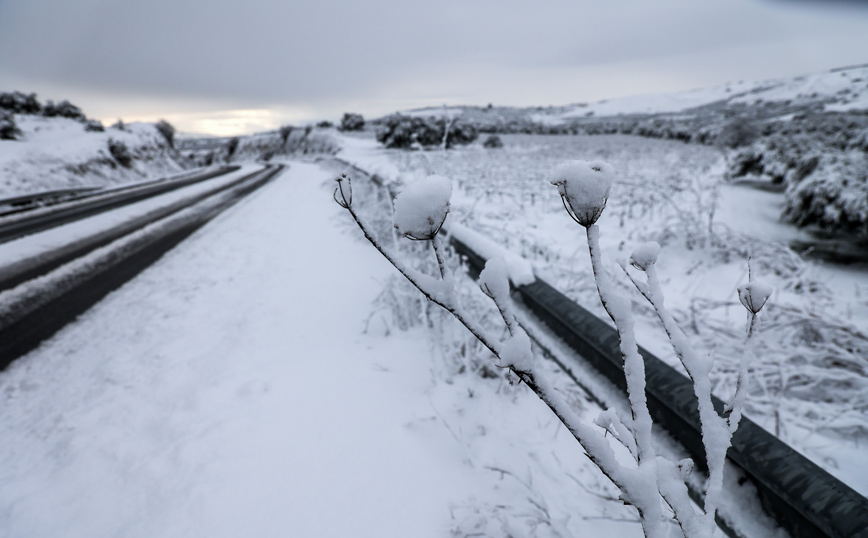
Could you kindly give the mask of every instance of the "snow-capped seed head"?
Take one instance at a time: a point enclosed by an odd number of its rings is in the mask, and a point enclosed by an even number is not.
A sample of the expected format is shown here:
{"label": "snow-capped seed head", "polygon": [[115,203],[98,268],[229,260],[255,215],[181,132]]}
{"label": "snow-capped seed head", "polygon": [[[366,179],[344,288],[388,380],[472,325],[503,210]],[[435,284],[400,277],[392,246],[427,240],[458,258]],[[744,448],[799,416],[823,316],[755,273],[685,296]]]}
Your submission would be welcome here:
{"label": "snow-capped seed head", "polygon": [[688,480],[694,469],[694,464],[693,459],[687,458],[679,461],[676,465],[680,475],[681,479],[686,482]]}
{"label": "snow-capped seed head", "polygon": [[350,179],[346,174],[342,174],[336,178],[338,185],[335,190],[333,196],[334,200],[342,207],[347,208],[352,204],[352,188]]}
{"label": "snow-capped seed head", "polygon": [[630,261],[631,265],[643,271],[647,270],[651,266],[655,264],[661,248],[657,242],[646,242],[635,248],[631,256]]}
{"label": "snow-capped seed head", "polygon": [[763,307],[773,291],[772,287],[757,281],[753,281],[738,287],[738,292],[740,301],[745,307],[749,311],[753,314],[757,314]]}
{"label": "snow-capped seed head", "polygon": [[497,302],[501,302],[507,298],[509,294],[509,287],[508,270],[506,264],[503,259],[498,257],[488,260],[484,268],[479,277],[479,286],[485,294]]}
{"label": "snow-capped seed head", "polygon": [[451,181],[443,176],[431,175],[407,185],[395,199],[393,221],[395,228],[405,237],[416,240],[431,240],[438,233],[450,209],[450,201],[452,190]]}
{"label": "snow-capped seed head", "polygon": [[597,221],[606,205],[614,177],[614,169],[610,164],[600,161],[588,161],[576,160],[561,165],[556,171],[551,183],[557,187],[565,206],[573,219],[584,227],[589,227]]}

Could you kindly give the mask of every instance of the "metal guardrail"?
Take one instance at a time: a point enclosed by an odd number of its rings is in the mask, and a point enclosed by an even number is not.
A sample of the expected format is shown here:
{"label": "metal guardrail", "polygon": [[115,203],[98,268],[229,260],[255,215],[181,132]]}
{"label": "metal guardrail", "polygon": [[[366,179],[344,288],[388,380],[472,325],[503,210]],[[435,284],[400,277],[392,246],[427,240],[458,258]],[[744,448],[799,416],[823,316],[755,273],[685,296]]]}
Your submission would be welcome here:
{"label": "metal guardrail", "polygon": [[[742,470],[754,484],[763,507],[795,538],[868,538],[868,500],[864,497],[746,417],[742,418],[727,455],[730,462]],[[568,345],[621,390],[627,390],[616,330],[542,280],[538,279],[533,283],[515,288],[523,304]],[[639,351],[645,362],[649,411],[656,423],[664,428],[688,450],[699,468],[704,470],[705,459],[696,400],[692,384],[686,377],[640,346]],[[471,274],[477,275],[484,267],[485,259],[459,240],[451,238],[452,247],[467,260]],[[386,188],[382,179],[340,159],[335,160],[379,185]],[[723,408],[722,402],[714,397],[714,406],[720,413]]]}
{"label": "metal guardrail", "polygon": [[[868,538],[868,500],[747,418],[743,416],[727,455],[730,461],[742,470],[754,482],[764,508],[796,538],[820,537],[839,538]],[[519,286],[516,290],[525,306],[573,349],[622,390],[626,390],[618,337],[615,329],[564,295],[544,281],[538,279],[531,284]],[[697,403],[692,384],[686,377],[640,346],[639,351],[645,361],[648,405],[653,419],[679,441],[690,453],[699,468],[704,467],[704,448],[702,443]],[[475,271],[482,271],[486,260],[453,237],[452,244]],[[714,397],[714,406],[720,413],[723,408],[722,402]]]}
{"label": "metal guardrail", "polygon": [[44,202],[62,199],[101,190],[103,187],[79,187],[77,188],[57,189],[53,190],[37,192],[0,199],[0,207],[5,206],[24,206],[33,205]]}

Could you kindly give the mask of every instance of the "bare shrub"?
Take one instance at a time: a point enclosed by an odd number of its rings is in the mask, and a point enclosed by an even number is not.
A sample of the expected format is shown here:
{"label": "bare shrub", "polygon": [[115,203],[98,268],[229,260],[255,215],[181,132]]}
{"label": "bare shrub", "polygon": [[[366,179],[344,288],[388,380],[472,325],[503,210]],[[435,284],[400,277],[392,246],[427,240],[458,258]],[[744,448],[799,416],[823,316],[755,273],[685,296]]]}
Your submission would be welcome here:
{"label": "bare shrub", "polygon": [[226,148],[226,162],[228,163],[232,158],[236,152],[238,148],[240,141],[238,137],[232,137],[227,141]]}
{"label": "bare shrub", "polygon": [[2,110],[0,110],[0,140],[14,140],[22,133],[18,128],[13,115]]}
{"label": "bare shrub", "polygon": [[284,125],[279,128],[279,133],[283,146],[285,146],[290,136],[294,129],[294,127],[290,125]]}
{"label": "bare shrub", "polygon": [[167,143],[170,148],[174,149],[174,138],[176,130],[171,124],[164,120],[159,120],[155,125],[155,127],[160,134],[164,137]]}
{"label": "bare shrub", "polygon": [[501,148],[504,146],[502,139],[496,135],[489,135],[483,143],[483,147],[492,149]]}
{"label": "bare shrub", "polygon": [[360,131],[364,129],[365,122],[363,117],[361,114],[351,113],[345,113],[341,119],[340,130],[345,131]]}
{"label": "bare shrub", "polygon": [[61,101],[56,104],[52,101],[48,100],[42,110],[43,117],[64,117],[81,121],[86,120],[86,117],[80,108],[72,104],[66,100]]}
{"label": "bare shrub", "polygon": [[100,121],[91,119],[85,122],[85,131],[90,132],[104,132],[105,128]]}
{"label": "bare shrub", "polygon": [[42,107],[37,99],[35,93],[26,94],[18,91],[12,92],[0,92],[0,109],[6,110],[12,113],[27,114],[40,114]]}
{"label": "bare shrub", "polygon": [[113,158],[122,166],[126,168],[131,168],[133,157],[125,143],[111,138],[108,143],[108,149]]}

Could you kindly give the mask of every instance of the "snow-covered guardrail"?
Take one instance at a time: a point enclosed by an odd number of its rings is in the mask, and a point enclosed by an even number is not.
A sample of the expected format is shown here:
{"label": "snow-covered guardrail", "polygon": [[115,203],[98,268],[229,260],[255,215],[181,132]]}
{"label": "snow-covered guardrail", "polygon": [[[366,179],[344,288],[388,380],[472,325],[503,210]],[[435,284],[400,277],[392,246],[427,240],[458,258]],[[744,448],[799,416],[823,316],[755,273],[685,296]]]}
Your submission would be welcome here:
{"label": "snow-covered guardrail", "polygon": [[[837,538],[868,538],[868,500],[786,444],[744,416],[726,456],[754,483],[763,507],[796,538],[820,537]],[[542,280],[522,275],[514,291],[523,304],[561,339],[615,385],[624,391],[626,385],[616,330]],[[705,459],[694,387],[688,379],[641,346],[639,350],[645,362],[648,404],[652,417],[688,450],[694,461],[702,466]],[[462,231],[450,237],[451,245],[467,260],[470,275],[477,276],[484,267],[488,256],[503,254],[479,252],[473,234]],[[357,178],[366,178],[386,188],[381,179],[347,162],[336,159],[343,166],[350,168]],[[722,402],[714,397],[714,405],[719,413],[723,408]]]}

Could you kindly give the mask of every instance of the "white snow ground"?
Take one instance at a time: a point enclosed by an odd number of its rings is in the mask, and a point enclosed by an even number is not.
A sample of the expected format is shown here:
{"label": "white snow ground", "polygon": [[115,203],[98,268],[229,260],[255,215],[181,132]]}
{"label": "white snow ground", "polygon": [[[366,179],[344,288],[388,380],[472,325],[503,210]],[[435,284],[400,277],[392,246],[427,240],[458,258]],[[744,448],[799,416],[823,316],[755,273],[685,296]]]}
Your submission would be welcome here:
{"label": "white snow ground", "polygon": [[[294,163],[286,173],[227,212],[0,375],[0,535],[5,537],[102,536],[415,536],[465,535],[477,531],[545,536],[574,534],[636,536],[641,533],[629,509],[599,496],[613,493],[545,408],[523,390],[465,374],[445,382],[435,380],[436,357],[423,330],[363,335],[364,323],[391,267],[346,227],[348,218],[330,198],[330,176],[311,165]],[[565,477],[564,471],[582,479],[582,487]]]}

